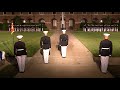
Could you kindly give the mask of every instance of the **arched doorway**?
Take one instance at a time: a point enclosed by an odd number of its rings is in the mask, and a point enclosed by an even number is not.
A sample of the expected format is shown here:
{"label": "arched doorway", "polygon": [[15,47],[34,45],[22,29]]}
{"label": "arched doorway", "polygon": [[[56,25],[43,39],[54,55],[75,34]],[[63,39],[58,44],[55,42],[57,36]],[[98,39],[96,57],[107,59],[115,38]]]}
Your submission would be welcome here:
{"label": "arched doorway", "polygon": [[88,20],[86,18],[82,18],[80,21],[80,28],[86,27]]}
{"label": "arched doorway", "polygon": [[69,29],[73,29],[75,24],[75,20],[72,18],[70,18],[69,21]]}
{"label": "arched doorway", "polygon": [[52,28],[55,29],[57,28],[57,21],[54,17],[52,20]]}
{"label": "arched doorway", "polygon": [[45,27],[45,20],[42,18],[40,19],[39,20],[41,30],[42,32]]}
{"label": "arched doorway", "polygon": [[60,25],[61,29],[64,28],[65,30],[66,26],[66,20],[64,19],[62,23],[62,19],[61,17],[60,23],[61,27]]}

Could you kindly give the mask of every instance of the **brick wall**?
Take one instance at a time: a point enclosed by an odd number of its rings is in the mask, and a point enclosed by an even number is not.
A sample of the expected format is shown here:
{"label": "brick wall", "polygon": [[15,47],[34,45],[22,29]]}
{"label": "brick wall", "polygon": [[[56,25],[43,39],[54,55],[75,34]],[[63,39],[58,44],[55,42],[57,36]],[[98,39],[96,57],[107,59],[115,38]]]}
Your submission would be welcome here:
{"label": "brick wall", "polygon": [[[52,20],[54,17],[57,21],[57,29],[59,30],[61,26],[61,12],[56,12],[56,14],[51,13],[53,12],[48,12],[44,13],[43,11],[43,13],[39,12],[31,12],[31,14],[28,13],[30,12],[22,12],[22,15],[21,12],[14,12],[14,14],[11,13],[13,12],[6,12],[6,14],[3,14],[3,12],[0,12],[0,22],[3,22],[5,18],[6,19],[9,20],[9,21],[16,16],[21,16],[22,19],[28,20],[30,18],[34,21],[32,22],[37,22],[35,23],[40,22],[38,21],[42,18],[44,19],[46,24],[49,29],[52,29]],[[103,18],[108,16],[108,15],[113,18],[116,19],[120,17],[120,13],[118,12],[115,13],[117,14],[111,14],[111,12],[104,13],[104,12],[93,13],[89,12],[83,12],[85,13],[81,12],[75,12],[72,14],[71,14],[68,12],[66,12],[65,17],[66,29],[69,29],[69,19],[74,19],[75,22],[74,29],[77,29],[80,25],[80,21],[84,18],[86,18],[88,22],[91,22],[93,18],[98,18],[99,20]]]}

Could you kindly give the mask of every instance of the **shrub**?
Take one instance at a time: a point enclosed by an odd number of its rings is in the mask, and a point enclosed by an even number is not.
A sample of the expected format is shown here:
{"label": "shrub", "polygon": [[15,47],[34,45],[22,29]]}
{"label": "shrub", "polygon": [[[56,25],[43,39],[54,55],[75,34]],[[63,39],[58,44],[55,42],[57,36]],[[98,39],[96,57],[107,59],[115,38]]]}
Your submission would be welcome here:
{"label": "shrub", "polygon": [[1,29],[7,31],[8,29],[8,23],[3,23],[1,27],[3,28]]}
{"label": "shrub", "polygon": [[1,22],[0,24],[0,30],[4,29],[3,28],[3,24]]}
{"label": "shrub", "polygon": [[81,23],[80,26],[80,28],[84,28],[83,27],[85,24],[86,23]]}

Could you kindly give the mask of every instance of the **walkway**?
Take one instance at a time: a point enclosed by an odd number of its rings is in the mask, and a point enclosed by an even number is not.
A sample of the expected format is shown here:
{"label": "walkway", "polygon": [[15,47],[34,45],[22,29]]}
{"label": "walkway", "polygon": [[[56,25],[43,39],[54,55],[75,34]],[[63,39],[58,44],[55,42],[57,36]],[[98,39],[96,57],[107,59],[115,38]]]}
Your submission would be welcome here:
{"label": "walkway", "polygon": [[59,51],[57,50],[56,46],[59,39],[59,35],[62,33],[60,31],[56,31],[51,37],[52,47],[51,49],[51,53],[49,59],[49,64],[44,64],[43,59],[39,51],[35,54],[26,66],[26,71],[23,73],[18,73],[16,76],[16,78],[113,78],[111,74],[109,73],[105,74],[101,73],[100,69],[94,61],[92,57],[92,55],[90,51],[74,36],[70,33],[70,31],[66,33],[69,35],[69,45],[67,49],[67,56],[66,58],[62,58]]}

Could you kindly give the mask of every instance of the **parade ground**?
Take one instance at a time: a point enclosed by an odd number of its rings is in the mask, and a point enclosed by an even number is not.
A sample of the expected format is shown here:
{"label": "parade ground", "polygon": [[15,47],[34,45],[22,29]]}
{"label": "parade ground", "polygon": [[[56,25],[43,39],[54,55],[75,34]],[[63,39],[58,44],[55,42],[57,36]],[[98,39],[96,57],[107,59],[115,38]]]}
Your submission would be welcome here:
{"label": "parade ground", "polygon": [[[119,13],[117,12],[108,12],[110,13],[104,12],[93,12],[95,13],[89,12],[84,12],[86,13],[80,12],[52,12],[48,13],[44,12],[11,12],[11,14],[6,12],[1,12],[0,17],[1,15],[0,32],[0,48],[1,54],[0,52],[1,57],[0,62],[0,78],[115,78],[120,77],[120,69],[119,71],[120,65],[120,39],[119,41],[120,35],[120,22]],[[60,50],[58,50],[59,38],[62,33],[61,28],[62,30],[66,29],[69,38],[68,42],[67,51],[67,56],[64,58],[62,58]],[[104,54],[110,55],[110,57],[108,65],[107,72],[103,73],[101,71],[101,62],[105,59],[101,60],[100,59],[99,50],[101,50],[101,56],[107,56]],[[46,64],[43,59],[43,55],[41,55],[40,50],[42,44],[43,43],[43,47],[48,48],[47,46],[51,46],[49,58],[49,62]],[[20,52],[23,56],[23,53],[27,55],[25,68],[25,72],[21,70],[17,70],[21,68],[19,67],[18,69],[18,64],[22,63],[19,58],[18,55]],[[48,37],[44,37],[41,39],[42,36],[44,36],[43,31],[49,31],[48,35],[51,39],[51,44]],[[103,34],[106,36],[110,36],[110,41],[105,41],[105,40],[101,43],[100,43],[104,38]],[[63,43],[67,45],[65,41],[66,41],[67,36],[63,37],[61,47]],[[23,42],[17,42],[21,37]],[[50,50],[45,50],[44,54],[47,55],[46,53]],[[4,55],[3,50],[5,53],[5,58],[3,59]],[[65,46],[61,49],[64,51]],[[108,34],[104,34],[105,33],[110,33]],[[45,41],[43,42],[41,43],[41,41]],[[17,57],[18,59],[16,59],[16,55]],[[107,62],[108,59],[105,61]],[[24,57],[23,60],[25,60]]]}
{"label": "parade ground", "polygon": [[56,31],[51,37],[52,45],[50,53],[49,62],[48,64],[44,64],[43,58],[39,50],[37,52],[31,59],[27,65],[26,63],[26,69],[24,73],[19,73],[14,77],[17,78],[113,78],[113,77],[109,72],[106,74],[101,73],[100,69],[96,63],[97,62],[94,62],[92,53],[72,34],[71,33],[70,31],[66,33],[69,35],[69,45],[67,49],[67,56],[66,58],[62,58],[61,55],[56,46],[58,43],[59,37],[58,37],[61,33],[60,31]]}

